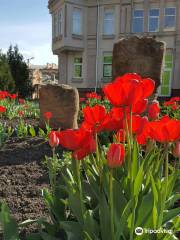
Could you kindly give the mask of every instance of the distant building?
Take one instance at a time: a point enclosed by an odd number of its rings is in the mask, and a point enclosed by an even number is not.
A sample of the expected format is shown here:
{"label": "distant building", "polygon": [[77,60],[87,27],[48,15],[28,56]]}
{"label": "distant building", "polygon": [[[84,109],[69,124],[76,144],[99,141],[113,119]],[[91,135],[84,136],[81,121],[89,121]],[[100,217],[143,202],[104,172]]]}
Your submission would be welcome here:
{"label": "distant building", "polygon": [[48,63],[45,65],[30,65],[30,79],[32,80],[32,84],[34,88],[33,96],[31,97],[35,98],[39,98],[39,90],[42,85],[51,84],[58,84],[58,67],[56,64],[52,63],[53,64]]}
{"label": "distant building", "polygon": [[89,0],[49,0],[49,9],[52,16],[52,49],[54,54],[58,56],[59,62],[59,82],[72,85],[80,89],[91,88],[98,88],[107,82],[112,80],[112,55],[113,45],[117,40],[127,36],[132,36],[136,35],[143,36],[156,36],[157,40],[166,42],[167,48],[164,66],[164,72],[161,87],[159,93],[160,96],[168,96],[180,94],[180,0]]}

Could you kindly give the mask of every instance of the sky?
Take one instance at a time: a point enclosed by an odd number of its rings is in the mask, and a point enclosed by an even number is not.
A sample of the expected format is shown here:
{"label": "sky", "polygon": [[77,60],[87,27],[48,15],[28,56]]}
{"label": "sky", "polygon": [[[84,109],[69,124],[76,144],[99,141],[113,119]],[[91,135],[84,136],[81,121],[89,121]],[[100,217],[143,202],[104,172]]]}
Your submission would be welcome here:
{"label": "sky", "polygon": [[21,53],[22,53],[25,59],[33,57],[35,58],[29,62],[32,64],[43,65],[47,63],[57,63],[57,56],[53,55],[51,48],[51,16],[47,7],[48,3],[48,0],[0,0],[0,49],[4,52],[6,52],[10,44],[15,45],[17,44]]}

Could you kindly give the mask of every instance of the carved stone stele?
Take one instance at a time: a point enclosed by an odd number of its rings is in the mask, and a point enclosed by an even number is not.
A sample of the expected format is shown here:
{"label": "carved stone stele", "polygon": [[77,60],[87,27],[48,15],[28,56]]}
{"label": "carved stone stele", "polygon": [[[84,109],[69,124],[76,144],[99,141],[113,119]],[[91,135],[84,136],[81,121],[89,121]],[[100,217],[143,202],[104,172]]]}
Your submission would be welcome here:
{"label": "carved stone stele", "polygon": [[144,78],[149,77],[156,81],[156,91],[159,86],[161,82],[162,71],[163,67],[163,60],[166,46],[164,42],[158,41],[153,38],[147,37],[142,37],[132,36],[134,37],[124,38],[118,42],[114,44],[112,70],[113,68],[113,80],[118,76],[122,76],[126,73],[136,73],[140,74]]}

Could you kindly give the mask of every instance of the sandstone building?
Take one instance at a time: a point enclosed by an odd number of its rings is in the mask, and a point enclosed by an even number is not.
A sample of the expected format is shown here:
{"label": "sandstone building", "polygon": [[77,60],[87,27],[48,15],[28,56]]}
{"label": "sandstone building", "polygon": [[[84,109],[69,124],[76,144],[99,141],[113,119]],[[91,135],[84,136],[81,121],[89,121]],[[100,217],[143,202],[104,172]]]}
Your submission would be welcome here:
{"label": "sandstone building", "polygon": [[48,5],[52,18],[52,49],[54,54],[58,55],[59,63],[59,82],[61,83],[73,85],[81,89],[90,88],[95,89],[112,80],[112,56],[113,44],[123,37],[136,35],[143,36],[152,36],[159,40],[166,42],[167,47],[164,65],[161,88],[159,90],[159,96],[168,96],[180,94],[180,0],[50,0]]}

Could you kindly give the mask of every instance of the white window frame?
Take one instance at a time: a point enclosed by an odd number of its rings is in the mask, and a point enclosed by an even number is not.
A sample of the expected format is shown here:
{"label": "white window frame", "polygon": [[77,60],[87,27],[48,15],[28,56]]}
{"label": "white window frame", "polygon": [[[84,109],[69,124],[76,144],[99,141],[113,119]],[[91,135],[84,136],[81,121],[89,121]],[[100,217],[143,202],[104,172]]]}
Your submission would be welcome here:
{"label": "white window frame", "polygon": [[[76,79],[82,79],[83,77],[83,57],[81,56],[74,56],[73,61],[73,78]],[[81,66],[81,76],[77,77],[76,75],[75,77],[75,67],[77,66]],[[82,62],[80,63],[75,63],[75,59],[77,58],[81,58],[82,60]]]}
{"label": "white window frame", "polygon": [[[83,18],[83,12],[82,8],[75,7],[73,8],[72,19],[72,34],[77,35],[82,35],[83,31],[82,26],[83,28],[83,22],[82,24]],[[74,28],[75,21],[79,21],[78,25],[79,23],[79,31],[75,31],[77,30],[75,29]],[[75,11],[79,11],[80,15],[78,17],[74,15],[75,13]]]}
{"label": "white window frame", "polygon": [[[144,16],[145,18],[144,13],[144,9],[137,8],[139,9],[133,9],[133,13],[132,22],[132,32],[135,33],[143,33],[144,31]],[[134,23],[134,19],[139,19],[137,18],[143,19],[143,28],[142,32],[135,32],[133,28]],[[143,11],[143,17],[135,17],[134,15],[135,11]]]}
{"label": "white window frame", "polygon": [[[103,34],[106,35],[111,35],[115,34],[115,8],[113,7],[109,8],[111,7],[107,8],[104,8],[103,23]],[[111,31],[112,32],[107,32],[106,30],[106,26],[107,22],[112,22],[113,27]],[[106,12],[111,12],[112,14],[112,18],[110,19],[111,18],[106,18]]]}
{"label": "white window frame", "polygon": [[[148,22],[148,32],[158,32],[160,27],[160,8],[151,8],[149,9]],[[152,19],[153,18],[158,18],[158,27],[156,31],[150,31],[150,19]],[[150,16],[150,11],[153,10],[159,10],[159,16]]]}
{"label": "white window frame", "polygon": [[[175,31],[176,27],[176,20],[177,14],[177,10],[175,6],[171,6],[173,7],[165,7],[164,10],[164,24],[163,22],[164,27],[163,25],[164,31]],[[169,27],[165,27],[165,23],[166,19],[165,21],[166,17],[168,17],[169,16],[173,16],[175,19],[175,23],[174,27],[168,28]],[[167,11],[165,10],[169,8],[171,8],[175,9],[175,15],[166,15],[165,11]]]}

